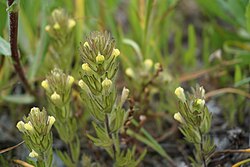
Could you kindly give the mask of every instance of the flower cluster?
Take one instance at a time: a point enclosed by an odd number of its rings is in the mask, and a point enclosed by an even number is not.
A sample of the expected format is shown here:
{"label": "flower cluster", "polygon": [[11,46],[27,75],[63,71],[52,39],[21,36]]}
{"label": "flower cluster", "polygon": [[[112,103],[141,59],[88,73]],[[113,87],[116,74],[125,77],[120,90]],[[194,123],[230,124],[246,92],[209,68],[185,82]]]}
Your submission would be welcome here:
{"label": "flower cluster", "polygon": [[72,85],[74,81],[74,79],[72,76],[64,74],[62,71],[62,70],[55,68],[55,69],[51,71],[51,75],[47,76],[47,77],[41,84],[42,86],[45,90],[49,100],[56,106],[58,107],[62,107],[63,106],[69,102]]}
{"label": "flower cluster", "polygon": [[135,72],[135,70],[131,68],[132,67],[128,67],[125,71],[125,74],[130,78],[134,79],[138,79],[138,75],[139,76],[143,78],[148,77],[149,73],[153,73],[151,72],[159,70],[158,69],[158,64],[160,63],[155,63],[155,65],[151,59],[145,59],[139,67],[140,67],[140,69],[136,69],[136,71],[140,71],[138,72],[140,73]]}
{"label": "flower cluster", "polygon": [[51,166],[53,157],[52,152],[52,144],[53,140],[51,130],[51,128],[55,121],[55,118],[52,116],[48,116],[46,111],[44,108],[41,112],[39,108],[33,107],[30,112],[28,116],[29,117],[24,117],[24,121],[19,121],[16,126],[21,133],[23,134],[22,136],[25,142],[25,143],[31,152],[30,152],[29,156],[37,159],[38,163],[44,163],[46,167],[47,166]]}
{"label": "flower cluster", "polygon": [[128,115],[122,107],[124,103],[127,99],[130,91],[126,88],[123,89],[122,94],[120,100],[117,100],[117,95],[115,87],[115,77],[118,69],[117,56],[119,56],[120,52],[119,50],[115,48],[115,43],[114,41],[107,32],[103,33],[98,32],[94,32],[88,37],[86,42],[82,45],[80,49],[83,61],[81,75],[82,73],[82,78],[79,82],[79,85],[83,91],[82,97],[91,114],[95,118],[96,122],[93,121],[93,126],[96,133],[96,138],[88,134],[87,136],[91,139],[96,146],[104,148],[115,161],[115,166],[137,166],[141,159],[136,161],[136,158],[133,151],[127,148],[127,152],[121,151],[119,142],[119,133],[123,126],[128,116]]}
{"label": "flower cluster", "polygon": [[205,91],[203,87],[197,87],[195,91],[193,88],[193,95],[190,95],[188,99],[187,99],[183,88],[179,87],[175,90],[176,97],[177,96],[181,103],[180,106],[182,106],[180,112],[176,113],[174,116],[174,118],[180,122],[180,123],[185,124],[185,123],[190,124],[195,127],[196,126],[200,127],[205,132],[206,132],[210,129],[211,119],[211,115],[208,111],[205,105],[205,99],[204,94],[205,96]]}
{"label": "flower cluster", "polygon": [[193,160],[193,166],[201,166],[207,164],[209,161],[209,155],[214,151],[215,147],[213,142],[207,134],[210,131],[212,116],[205,104],[205,91],[203,87],[198,87],[197,85],[196,89],[192,89],[192,93],[187,98],[183,88],[180,87],[176,88],[175,93],[179,100],[179,104],[180,110],[176,114],[175,112],[174,117],[181,125],[180,129],[186,140],[191,143],[195,145],[196,151],[196,157],[195,155],[196,160]]}
{"label": "flower cluster", "polygon": [[[161,85],[166,84],[170,81],[172,80],[172,78],[168,72],[168,71],[163,69],[163,67],[160,63],[156,62],[155,61],[154,63],[152,59],[144,59],[146,60],[139,59],[137,65],[135,66],[126,68],[125,73],[127,77],[131,83],[132,87],[130,89],[134,92],[133,96],[135,97],[136,101],[146,101],[150,100],[148,98],[153,96],[153,94],[161,94],[161,92],[165,92],[165,90],[163,90]],[[149,109],[148,105],[146,104],[139,110],[144,111],[145,111]]]}
{"label": "flower cluster", "polygon": [[[68,145],[69,145],[71,150],[74,154],[58,152],[60,157],[64,162],[66,164],[71,164],[72,166],[77,165],[78,160],[80,151],[79,140],[77,134],[78,127],[77,126],[77,122],[72,111],[70,102],[72,86],[74,79],[73,77],[62,72],[62,70],[55,68],[55,69],[51,71],[51,74],[47,76],[45,80],[41,83],[42,87],[45,89],[49,104],[49,110],[53,116],[55,116],[57,119],[55,126],[61,139]],[[68,154],[73,156],[69,158]]]}
{"label": "flower cluster", "polygon": [[53,10],[51,18],[50,17],[49,23],[45,28],[45,29],[52,38],[56,40],[59,44],[63,44],[65,43],[73,28],[75,27],[76,23],[74,19],[70,18],[64,9],[57,9]]}
{"label": "flower cluster", "polygon": [[79,86],[84,90],[88,97],[89,98],[85,99],[88,104],[90,110],[93,116],[98,120],[102,122],[104,121],[104,115],[107,113],[111,113],[113,106],[115,102],[116,96],[114,85],[115,76],[117,72],[118,68],[117,58],[121,52],[115,48],[115,42],[113,38],[111,38],[110,34],[106,32],[105,33],[95,32],[91,33],[87,40],[81,47],[80,51],[84,63],[82,65],[82,78],[79,82]]}

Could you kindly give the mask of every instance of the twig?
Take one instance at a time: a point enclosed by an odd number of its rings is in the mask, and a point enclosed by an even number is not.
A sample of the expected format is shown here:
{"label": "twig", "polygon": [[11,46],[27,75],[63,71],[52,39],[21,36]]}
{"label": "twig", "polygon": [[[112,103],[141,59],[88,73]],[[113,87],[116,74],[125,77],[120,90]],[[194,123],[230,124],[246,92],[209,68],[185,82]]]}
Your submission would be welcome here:
{"label": "twig", "polygon": [[250,163],[250,158],[243,160],[233,165],[232,167],[239,167],[244,164],[249,163]]}
{"label": "twig", "polygon": [[226,93],[232,93],[241,95],[246,97],[250,99],[250,94],[246,93],[246,92],[239,89],[233,88],[222,88],[220,89],[214,90],[207,93],[206,92],[205,98],[207,99],[216,95]]}
{"label": "twig", "polygon": [[250,153],[250,148],[246,149],[231,150],[233,149],[224,150],[215,152],[214,153],[210,155],[210,158],[214,157],[220,154],[224,154],[237,153]]}
{"label": "twig", "polygon": [[[159,75],[163,70],[163,68],[161,64],[160,65],[156,72],[148,82],[142,85],[142,88],[139,94],[138,100],[137,101],[141,102],[142,98],[142,94],[145,93],[146,93],[145,95],[145,96],[150,92],[146,92],[147,87],[153,83],[154,81]],[[147,97],[145,97],[143,97],[145,98]]]}
{"label": "twig", "polygon": [[[24,74],[24,72],[22,66],[20,62],[19,56],[17,43],[18,31],[18,12],[16,11],[11,11],[9,12],[10,24],[10,34],[9,36],[10,40],[10,44],[11,52],[13,63],[15,70],[24,86],[28,92],[35,96],[36,96],[35,92],[33,91],[32,91],[31,87],[28,82]],[[14,0],[8,0],[8,6],[10,6],[13,4]]]}
{"label": "twig", "polygon": [[19,143],[14,146],[10,147],[9,147],[5,149],[0,150],[0,154],[2,154],[9,151],[14,149],[18,147],[19,146],[25,142],[23,141]]}
{"label": "twig", "polygon": [[20,165],[24,167],[36,167],[28,163],[21,160],[15,159],[14,158],[13,162]]}
{"label": "twig", "polygon": [[197,72],[186,74],[183,75],[176,79],[178,80],[178,81],[182,83],[183,82],[189,81],[200,77],[211,72],[215,71],[224,67],[229,66],[236,64],[240,62],[239,60],[234,60],[232,61],[225,61],[220,64],[210,68],[202,70],[200,70]]}

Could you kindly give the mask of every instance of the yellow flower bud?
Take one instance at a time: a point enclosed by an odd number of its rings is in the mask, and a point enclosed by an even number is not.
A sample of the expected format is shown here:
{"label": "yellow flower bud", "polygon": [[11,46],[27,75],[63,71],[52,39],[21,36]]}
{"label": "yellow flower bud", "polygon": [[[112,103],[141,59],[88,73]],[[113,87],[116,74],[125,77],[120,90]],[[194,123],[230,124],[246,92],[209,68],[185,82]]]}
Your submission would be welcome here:
{"label": "yellow flower bud", "polygon": [[24,122],[23,121],[19,121],[16,126],[20,132],[24,132],[25,131],[24,126]]}
{"label": "yellow flower bud", "polygon": [[91,69],[87,63],[83,63],[85,64],[82,64],[82,67],[83,71],[88,72],[92,71],[91,70]]}
{"label": "yellow flower bud", "polygon": [[204,99],[205,93],[205,89],[202,87],[199,88],[201,93],[201,97],[203,97]]}
{"label": "yellow flower bud", "polygon": [[62,15],[62,10],[60,9],[55,9],[54,11],[53,9],[52,16],[53,17],[57,17],[61,15]]}
{"label": "yellow flower bud", "polygon": [[125,73],[128,77],[133,78],[135,78],[135,74],[132,68],[127,68],[125,71]]}
{"label": "yellow flower bud", "polygon": [[32,148],[32,152],[29,153],[29,157],[34,158],[38,157],[39,156],[37,152],[35,152]]}
{"label": "yellow flower bud", "polygon": [[113,82],[109,79],[107,78],[106,77],[104,81],[103,79],[102,86],[104,89],[109,89],[111,87],[112,83]]}
{"label": "yellow flower bud", "polygon": [[119,49],[115,49],[115,47],[112,52],[112,55],[116,57],[120,55],[120,53]]}
{"label": "yellow flower bud", "polygon": [[55,92],[50,96],[52,97],[50,97],[54,104],[59,105],[63,104],[62,103],[62,100],[60,95]]}
{"label": "yellow flower bud", "polygon": [[47,119],[48,125],[53,125],[55,121],[55,118],[52,116],[48,116],[48,121]]}
{"label": "yellow flower bud", "polygon": [[154,64],[154,66],[155,70],[159,70],[161,68],[161,64],[158,62]]}
{"label": "yellow flower bud", "polygon": [[50,25],[48,25],[45,27],[45,31],[49,32],[51,28]]}
{"label": "yellow flower bud", "polygon": [[185,123],[185,122],[183,118],[179,112],[178,112],[174,114],[174,119],[181,123]]}
{"label": "yellow flower bud", "polygon": [[74,19],[69,19],[68,22],[68,28],[71,29],[76,25],[76,23]]}
{"label": "yellow flower bud", "polygon": [[34,131],[34,129],[32,124],[29,120],[29,122],[24,124],[24,127],[27,131],[32,132]]}
{"label": "yellow flower bud", "polygon": [[186,100],[185,94],[184,93],[184,89],[182,87],[178,87],[177,89],[176,87],[175,93],[178,98],[184,103]]}
{"label": "yellow flower bud", "polygon": [[31,115],[38,115],[40,111],[40,109],[36,107],[33,107],[30,112]]}
{"label": "yellow flower bud", "polygon": [[56,22],[53,26],[53,27],[55,30],[59,30],[61,28],[59,24],[59,23]]}
{"label": "yellow flower bud", "polygon": [[67,78],[67,83],[70,87],[74,82],[74,78],[73,77],[69,75]]}
{"label": "yellow flower bud", "polygon": [[205,102],[205,100],[203,99],[198,99],[197,98],[196,103],[202,107],[204,106]]}
{"label": "yellow flower bud", "polygon": [[55,118],[52,116],[48,116],[47,123],[48,127],[47,128],[47,132],[48,134],[50,130],[55,121]]}
{"label": "yellow flower bud", "polygon": [[102,90],[104,94],[104,95],[108,95],[110,93],[110,89],[112,85],[112,81],[110,79],[106,78],[107,79],[103,80],[101,84],[102,84]]}
{"label": "yellow flower bud", "polygon": [[96,61],[98,64],[102,64],[104,62],[105,58],[104,56],[99,53],[97,57],[96,55]]}
{"label": "yellow flower bud", "polygon": [[125,87],[124,87],[122,92],[121,99],[121,105],[123,105],[127,99],[129,94],[129,89],[128,89]]}
{"label": "yellow flower bud", "polygon": [[147,59],[144,61],[144,65],[147,71],[148,70],[153,66],[153,61],[151,59]]}
{"label": "yellow flower bud", "polygon": [[41,85],[47,92],[49,89],[49,84],[47,79],[43,81],[42,81]]}
{"label": "yellow flower bud", "polygon": [[82,80],[81,79],[78,83],[78,85],[82,88],[80,89],[85,89],[86,85],[86,83]]}
{"label": "yellow flower bud", "polygon": [[90,43],[86,42],[84,43],[84,47],[86,47],[90,48],[89,44]]}

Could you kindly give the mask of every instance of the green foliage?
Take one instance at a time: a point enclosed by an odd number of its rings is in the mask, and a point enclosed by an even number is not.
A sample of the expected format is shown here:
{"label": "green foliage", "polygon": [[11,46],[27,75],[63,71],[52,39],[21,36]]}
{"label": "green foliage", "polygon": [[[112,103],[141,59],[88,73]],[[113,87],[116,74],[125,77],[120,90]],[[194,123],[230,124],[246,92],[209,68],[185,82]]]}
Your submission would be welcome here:
{"label": "green foliage", "polygon": [[179,106],[180,108],[179,112],[174,115],[174,118],[181,123],[180,130],[185,137],[185,140],[190,143],[194,144],[195,148],[195,159],[191,158],[192,164],[195,167],[203,166],[207,166],[210,160],[209,157],[215,150],[215,146],[213,142],[208,134],[210,130],[211,126],[212,115],[208,110],[205,104],[204,96],[206,91],[202,87],[198,87],[192,90],[192,94],[187,99],[185,96],[184,90],[180,87],[175,90],[175,93],[180,100]]}
{"label": "green foliage", "polygon": [[80,144],[77,133],[78,128],[77,125],[77,121],[73,115],[73,113],[70,102],[72,85],[74,81],[74,79],[72,76],[64,74],[60,69],[55,68],[55,69],[51,71],[51,74],[47,76],[45,80],[41,84],[44,89],[45,89],[48,100],[49,106],[49,110],[52,115],[57,118],[57,123],[56,121],[55,126],[58,132],[60,137],[69,147],[68,153],[62,153],[61,151],[57,151],[60,157],[66,165],[70,167],[77,166],[80,154]]}
{"label": "green foliage", "polygon": [[19,121],[16,126],[21,133],[27,147],[29,148],[30,152],[29,156],[36,159],[35,163],[37,167],[51,167],[52,165],[53,156],[52,147],[53,139],[52,135],[51,128],[55,121],[55,118],[52,116],[48,116],[44,108],[41,112],[39,108],[33,107],[35,108],[32,108],[28,116],[29,117],[24,117],[24,123],[23,121]]}
{"label": "green foliage", "polygon": [[0,55],[9,56],[11,55],[10,46],[10,44],[1,37],[0,38]]}
{"label": "green foliage", "polygon": [[121,52],[115,48],[115,42],[107,32],[103,33],[99,32],[94,32],[87,37],[87,41],[81,46],[81,53],[83,60],[82,68],[83,72],[81,74],[83,79],[79,81],[79,85],[83,91],[82,98],[87,105],[89,110],[97,123],[93,122],[92,123],[96,133],[96,138],[88,134],[87,136],[91,139],[96,146],[104,148],[114,160],[116,166],[136,166],[142,160],[142,156],[139,161],[137,161],[133,152],[129,149],[126,151],[120,151],[119,136],[119,132],[121,128],[123,128],[125,122],[127,118],[125,111],[122,107],[127,98],[129,93],[128,89],[124,88],[122,94],[120,101],[115,100],[117,96],[114,84],[115,82],[115,78],[118,68],[117,58]]}
{"label": "green foliage", "polygon": [[[15,0],[13,4],[8,7],[5,0],[0,0],[0,107],[1,113],[8,112],[13,122],[24,113],[14,111],[24,111],[32,105],[45,106],[49,114],[56,119],[53,136],[62,140],[63,146],[55,142],[55,152],[66,166],[111,166],[137,166],[155,162],[157,156],[164,158],[163,162],[173,166],[180,165],[173,161],[179,158],[183,160],[179,153],[179,146],[176,142],[178,131],[183,134],[187,142],[195,147],[186,147],[186,143],[181,143],[180,147],[185,151],[195,153],[185,165],[201,166],[205,164],[209,164],[215,148],[210,132],[213,131],[212,116],[205,103],[205,99],[215,103],[215,107],[219,107],[222,111],[213,116],[219,129],[223,125],[222,134],[232,127],[239,127],[246,131],[249,105],[246,97],[249,97],[250,31],[250,0],[192,0],[187,2],[178,0],[154,0],[124,1],[120,0],[90,1],[79,0],[71,1],[55,1],[45,0],[30,4],[30,0]],[[17,12],[19,18],[18,27],[18,45],[16,49],[19,53],[21,66],[35,95],[30,95],[20,82],[13,65],[10,48],[7,15],[11,12]],[[176,85],[190,86],[197,82],[201,83],[209,89],[206,95],[202,88],[197,88],[188,98],[180,88],[177,93],[180,100],[177,106],[173,91]],[[51,132],[43,143],[49,147],[49,153],[40,158],[27,158],[27,162],[36,166],[43,166],[45,161],[41,160],[52,154],[52,135]],[[33,150],[32,138],[24,136],[33,136],[25,131],[22,136],[33,156],[40,155],[39,150]],[[180,131],[176,130],[176,124],[172,118],[172,113],[176,113],[175,117],[180,123]],[[177,153],[172,155],[168,151],[168,143],[172,144]],[[143,156],[152,156],[152,162],[145,161]],[[106,157],[102,150],[106,150],[113,162]],[[42,83],[45,93],[38,84],[46,77]],[[6,162],[1,160],[0,165],[4,166]],[[28,125],[29,121],[25,119],[23,123]],[[49,165],[54,165],[49,158]],[[83,37],[89,33],[85,41]],[[38,128],[46,128],[47,124]],[[233,93],[238,95],[227,95]]]}

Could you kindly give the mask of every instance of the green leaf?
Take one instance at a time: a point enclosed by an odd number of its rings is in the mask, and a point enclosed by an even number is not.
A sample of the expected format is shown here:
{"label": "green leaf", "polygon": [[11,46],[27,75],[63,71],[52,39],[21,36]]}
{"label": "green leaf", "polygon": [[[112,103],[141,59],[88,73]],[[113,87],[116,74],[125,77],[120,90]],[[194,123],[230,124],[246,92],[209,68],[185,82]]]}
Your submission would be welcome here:
{"label": "green leaf", "polygon": [[136,53],[136,54],[138,57],[139,61],[142,61],[143,59],[142,53],[140,48],[138,44],[134,41],[130,39],[125,39],[124,38],[123,43],[128,45],[132,47]]}
{"label": "green leaf", "polygon": [[235,83],[241,80],[242,78],[242,74],[241,69],[239,65],[235,65],[235,69],[234,80]]}
{"label": "green leaf", "polygon": [[11,56],[10,43],[5,40],[0,36],[0,55]]}
{"label": "green leaf", "polygon": [[249,33],[250,33],[250,1],[249,1],[247,6],[246,7],[245,18],[246,16],[246,26]]}
{"label": "green leaf", "polygon": [[184,58],[185,64],[190,65],[194,65],[196,62],[196,35],[195,30],[193,25],[189,25],[188,28],[188,48],[185,54],[184,53]]}
{"label": "green leaf", "polygon": [[239,81],[234,84],[235,87],[238,87],[242,85],[250,83],[250,77],[246,77],[248,78],[245,78]]}
{"label": "green leaf", "polygon": [[26,94],[24,95],[14,95],[2,96],[2,99],[6,101],[11,103],[22,104],[30,104],[34,102],[35,98],[33,96]]}

